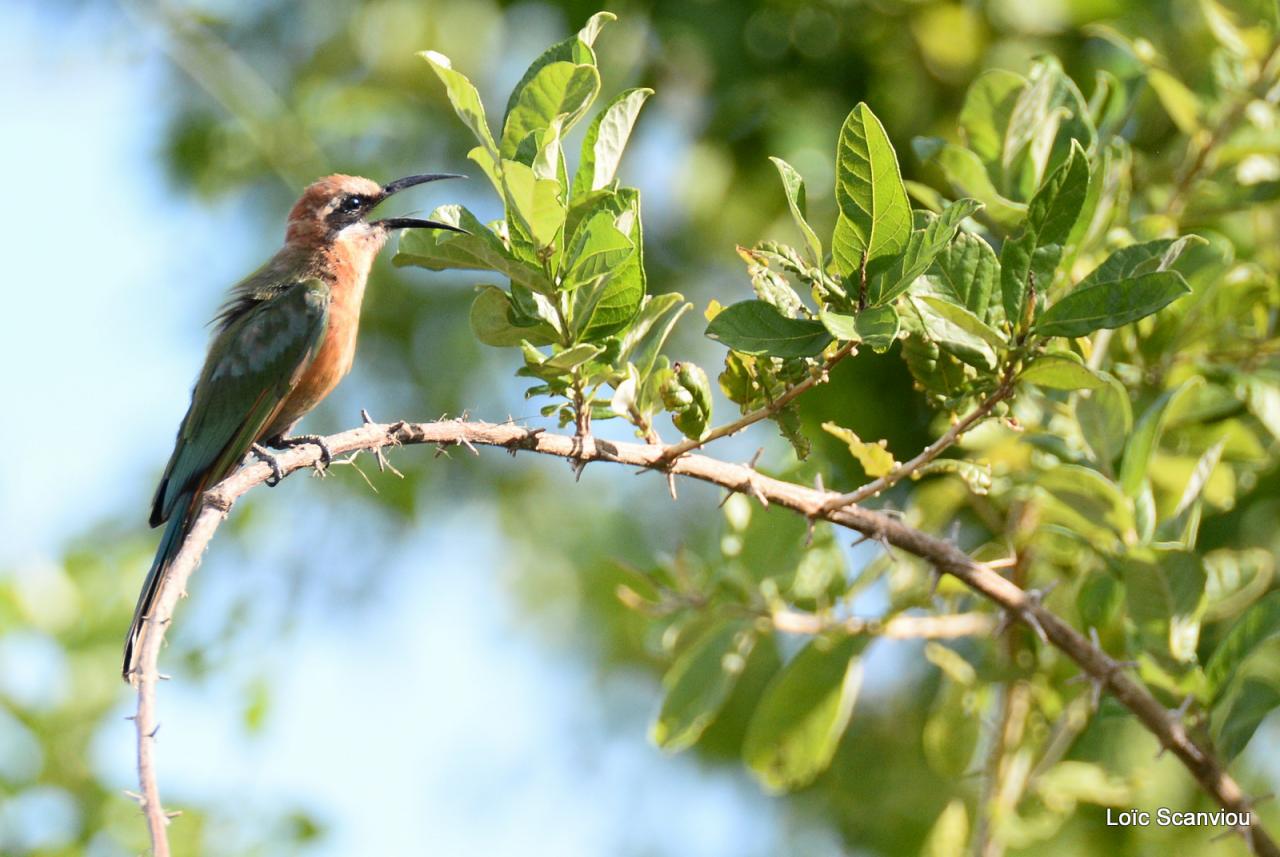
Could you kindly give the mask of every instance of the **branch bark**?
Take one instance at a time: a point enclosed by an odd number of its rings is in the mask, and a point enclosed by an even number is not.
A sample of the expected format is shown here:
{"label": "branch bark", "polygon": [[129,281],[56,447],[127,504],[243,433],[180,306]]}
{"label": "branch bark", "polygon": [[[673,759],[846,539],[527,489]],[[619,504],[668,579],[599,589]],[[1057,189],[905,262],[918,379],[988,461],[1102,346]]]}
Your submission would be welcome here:
{"label": "branch bark", "polygon": [[[1182,762],[1206,793],[1228,811],[1252,812],[1252,803],[1221,763],[1188,735],[1179,716],[1172,716],[1143,685],[1129,676],[1122,665],[1042,605],[1039,596],[1020,587],[949,542],[913,528],[896,518],[857,506],[832,506],[841,495],[768,477],[749,466],[724,462],[701,454],[686,454],[668,461],[666,446],[576,438],[511,424],[452,421],[422,423],[369,424],[324,439],[333,453],[380,452],[386,447],[413,444],[505,447],[511,454],[524,450],[581,462],[604,461],[673,473],[753,496],[815,520],[821,519],[885,542],[931,563],[939,572],[952,575],[1072,658],[1090,679],[1129,709],[1156,739]],[[273,474],[264,461],[246,465],[204,494],[191,532],[160,584],[153,614],[145,624],[139,645],[137,732],[139,771],[143,802],[157,857],[167,857],[166,816],[161,807],[154,769],[155,695],[159,651],[175,607],[208,544],[236,500]],[[277,460],[284,475],[314,465],[320,450],[309,444],[280,453]],[[1280,849],[1259,825],[1239,830],[1259,857],[1280,857]]]}

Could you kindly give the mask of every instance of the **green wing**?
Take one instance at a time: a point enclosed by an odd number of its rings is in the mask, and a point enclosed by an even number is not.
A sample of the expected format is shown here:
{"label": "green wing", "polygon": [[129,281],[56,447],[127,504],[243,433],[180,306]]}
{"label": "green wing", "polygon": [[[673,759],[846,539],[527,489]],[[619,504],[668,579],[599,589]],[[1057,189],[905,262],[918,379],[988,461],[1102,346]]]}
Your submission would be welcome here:
{"label": "green wing", "polygon": [[313,358],[328,322],[329,287],[321,281],[310,278],[287,287],[273,297],[258,302],[225,323],[211,345],[206,362],[193,391],[191,405],[180,427],[174,450],[154,498],[150,522],[155,527],[169,518],[181,497],[200,491],[222,478],[237,465],[264,430]]}

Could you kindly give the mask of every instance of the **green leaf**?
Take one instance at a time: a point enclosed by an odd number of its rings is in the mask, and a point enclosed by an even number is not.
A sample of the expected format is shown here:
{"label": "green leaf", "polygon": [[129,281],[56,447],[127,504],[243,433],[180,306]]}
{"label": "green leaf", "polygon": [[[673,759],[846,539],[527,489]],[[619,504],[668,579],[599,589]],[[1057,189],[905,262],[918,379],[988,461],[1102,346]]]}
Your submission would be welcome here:
{"label": "green leaf", "polygon": [[952,242],[940,251],[926,275],[929,282],[937,292],[966,307],[979,318],[986,319],[991,294],[999,277],[999,263],[991,246],[982,238],[960,232]]}
{"label": "green leaf", "polygon": [[514,161],[505,159],[501,162],[506,195],[509,227],[520,227],[539,250],[555,244],[565,221],[566,212],[559,183],[553,180],[537,178],[530,166]]}
{"label": "green leaf", "polygon": [[1132,428],[1133,420],[1128,392],[1120,382],[1110,375],[1101,374],[1103,384],[1090,392],[1075,399],[1075,413],[1084,439],[1094,454],[1095,459],[1109,472],[1111,465],[1123,450]]}
{"label": "green leaf", "polygon": [[536,346],[547,345],[558,340],[557,332],[550,326],[544,323],[533,326],[516,326],[511,319],[512,311],[510,298],[502,289],[491,285],[481,285],[471,308],[469,319],[473,333],[480,342],[486,345],[498,347],[518,347],[524,340]]}
{"label": "green leaf", "polygon": [[958,120],[966,144],[985,164],[999,164],[1002,155],[1004,139],[1015,105],[1029,83],[1022,76],[1006,70],[992,69],[980,74],[969,87]]}
{"label": "green leaf", "polygon": [[893,470],[897,463],[893,456],[887,449],[887,441],[882,439],[874,443],[868,443],[861,440],[857,434],[832,422],[823,422],[822,426],[823,430],[843,441],[847,446],[850,453],[859,463],[868,477],[877,478],[885,475]]}
{"label": "green leaf", "polygon": [[1280,679],[1273,674],[1258,676],[1248,676],[1242,680],[1238,689],[1226,699],[1222,714],[1215,718],[1214,742],[1223,759],[1229,762],[1245,749],[1263,720],[1280,705]]}
{"label": "green leaf", "polygon": [[1209,692],[1214,699],[1219,698],[1242,663],[1262,642],[1280,633],[1280,591],[1273,591],[1252,605],[1232,627],[1213,652],[1205,666],[1205,674]]}
{"label": "green leaf", "polygon": [[596,58],[592,47],[604,25],[617,19],[612,12],[600,12],[593,15],[578,33],[552,46],[545,51],[530,65],[512,91],[506,107],[505,115],[509,115],[514,109],[525,89],[544,67],[555,62],[566,62],[579,65],[596,65]]}
{"label": "green leaf", "polygon": [[647,376],[669,334],[682,315],[693,307],[678,293],[667,293],[662,295],[646,296],[639,311],[622,336],[619,352],[619,362],[630,361],[635,365],[642,380]]}
{"label": "green leaf", "polygon": [[1180,273],[1173,271],[1162,271],[1142,275],[1131,280],[1102,283],[1074,290],[1060,299],[1041,316],[1034,325],[1034,332],[1042,336],[1083,336],[1102,328],[1116,328],[1131,323],[1156,312],[1176,299],[1191,292]]}
{"label": "green leaf", "polygon": [[452,69],[450,60],[444,55],[434,51],[424,51],[418,54],[427,61],[446,88],[446,93],[457,115],[472,132],[492,158],[496,158],[499,150],[488,127],[483,105],[476,89],[464,75]]}
{"label": "green leaf", "polygon": [[1135,523],[1129,502],[1118,486],[1099,472],[1075,464],[1060,464],[1040,475],[1036,485],[1057,500],[1067,510],[1092,524],[1102,524],[1121,539],[1131,539],[1135,531]]}
{"label": "green leaf", "polygon": [[977,212],[982,206],[973,199],[961,199],[947,206],[941,215],[924,214],[925,224],[924,228],[913,231],[901,253],[887,268],[872,277],[868,285],[867,296],[868,304],[873,307],[888,303],[904,292],[929,269],[935,258],[954,238],[963,220]]}
{"label": "green leaf", "polygon": [[771,157],[770,159],[778,170],[792,217],[805,239],[815,264],[821,265],[824,258],[822,243],[807,220],[807,210],[805,186],[802,177],[793,167],[781,158]]}
{"label": "green leaf", "polygon": [[581,343],[547,358],[541,365],[547,368],[567,372],[577,368],[605,351],[603,347],[588,343]]}
{"label": "green leaf", "polygon": [[1106,382],[1077,359],[1061,354],[1046,354],[1038,357],[1027,366],[1019,375],[1019,380],[1047,388],[1063,390],[1094,389],[1103,386]]}
{"label": "green leaf", "polygon": [[597,341],[626,329],[639,310],[648,289],[643,257],[643,242],[639,192],[631,188],[621,188],[615,191],[592,198],[591,211],[606,210],[615,214],[614,226],[629,239],[635,251],[613,269],[611,274],[590,287],[577,289],[574,294],[574,316],[580,339]]}
{"label": "green leaf", "polygon": [[564,62],[553,62],[541,67],[521,90],[505,121],[499,152],[502,159],[514,159],[522,142],[532,134],[539,134],[559,119],[563,131],[567,131],[586,110],[595,97],[600,85],[599,73],[593,65]]}
{"label": "green leaf", "polygon": [[1003,246],[1001,256],[1002,300],[1006,318],[1017,330],[1024,315],[1028,293],[1033,282],[1038,295],[1043,295],[1049,288],[1062,253],[1062,244],[1069,236],[1088,192],[1089,180],[1088,157],[1078,143],[1072,141],[1070,155],[1046,180],[1029,203],[1026,223],[1021,234]]}
{"label": "green leaf", "polygon": [[635,249],[629,238],[615,227],[615,216],[607,211],[599,211],[578,228],[566,259],[568,268],[560,284],[562,289],[571,290],[610,273],[627,259]]}
{"label": "green leaf", "polygon": [[580,162],[574,178],[572,194],[575,199],[593,190],[605,188],[613,182],[622,155],[641,107],[654,90],[646,88],[636,88],[623,91],[597,114],[587,131],[583,142]]}
{"label": "green leaf", "polygon": [[1102,284],[1119,282],[1135,278],[1144,274],[1169,270],[1180,255],[1191,243],[1205,243],[1204,239],[1189,234],[1178,239],[1161,239],[1135,244],[1116,250],[1102,263],[1077,284],[1076,290]]}
{"label": "green leaf", "polygon": [[1003,337],[962,306],[933,296],[911,297],[911,303],[920,315],[925,335],[946,350],[978,369],[994,370],[998,364],[998,352],[1006,346]]}
{"label": "green leaf", "polygon": [[1050,173],[1070,157],[1070,151],[1078,145],[1090,150],[1096,142],[1096,132],[1091,122],[1088,107],[1079,90],[1054,57],[1046,56],[1035,61],[1029,73],[1028,86],[1021,91],[1011,113],[1001,156],[1001,167],[1006,188],[1024,197],[1032,195],[1046,173]]}
{"label": "green leaf", "polygon": [[835,639],[815,638],[775,676],[766,689],[751,719],[743,744],[743,757],[764,786],[773,791],[789,791],[808,785],[829,766],[841,737],[850,719],[861,681],[861,665],[858,656],[868,640],[860,636]]}
{"label": "green leaf", "polygon": [[959,195],[976,199],[983,204],[985,213],[992,221],[1005,230],[1015,229],[1026,218],[1027,204],[1011,200],[1001,194],[992,182],[979,156],[970,150],[947,142],[928,158],[937,163],[955,192]]}
{"label": "green leaf", "polygon": [[1245,400],[1249,410],[1275,439],[1280,439],[1280,385],[1272,378],[1262,375],[1254,375],[1244,379],[1246,395]]}
{"label": "green leaf", "polygon": [[837,267],[844,276],[851,276],[860,269],[864,255],[869,262],[881,257],[895,255],[905,247],[912,228],[911,208],[901,177],[896,154],[880,122],[865,103],[859,103],[848,116],[841,130],[837,151],[836,197],[840,213],[832,240]]}
{"label": "green leaf", "polygon": [[786,318],[772,305],[759,299],[732,304],[716,315],[706,329],[706,336],[722,343],[735,351],[755,355],[765,354],[779,358],[811,357],[820,354],[833,339],[820,321]]}
{"label": "green leaf", "polygon": [[473,214],[461,206],[447,205],[434,209],[430,218],[465,229],[466,233],[438,230],[408,230],[401,239],[393,263],[398,267],[415,266],[437,271],[451,269],[492,271],[508,276],[512,282],[537,292],[550,293],[551,285],[540,270],[516,258],[493,231],[478,221]]}
{"label": "green leaf", "polygon": [[678,752],[695,744],[707,727],[712,723],[737,683],[756,640],[747,621],[730,621],[713,625],[681,652],[662,679],[666,692],[659,715],[650,729],[651,741],[668,752]]}
{"label": "green leaf", "polygon": [[1181,81],[1168,71],[1158,67],[1150,67],[1147,73],[1147,81],[1170,117],[1183,135],[1195,136],[1200,130],[1200,119],[1203,109],[1197,96]]}
{"label": "green leaf", "polygon": [[957,798],[949,803],[936,820],[926,839],[920,857],[964,857],[968,852],[969,825],[964,801]]}
{"label": "green leaf", "polygon": [[885,305],[879,307],[869,308],[855,315],[832,312],[825,309],[820,312],[820,320],[829,333],[837,340],[861,343],[877,352],[886,352],[896,339],[900,328],[900,318],[892,305]]}
{"label": "green leaf", "polygon": [[1166,391],[1150,405],[1136,424],[1126,445],[1120,473],[1120,483],[1127,497],[1136,497],[1142,490],[1151,460],[1157,448],[1165,426],[1171,415],[1185,401],[1188,394],[1203,382],[1202,378],[1194,376],[1178,386]]}

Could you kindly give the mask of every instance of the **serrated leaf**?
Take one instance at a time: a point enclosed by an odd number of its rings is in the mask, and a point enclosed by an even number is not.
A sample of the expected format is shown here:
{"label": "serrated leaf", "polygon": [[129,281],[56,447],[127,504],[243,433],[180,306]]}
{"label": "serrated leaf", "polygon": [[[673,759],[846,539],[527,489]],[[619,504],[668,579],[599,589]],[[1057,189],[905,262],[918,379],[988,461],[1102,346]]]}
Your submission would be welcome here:
{"label": "serrated leaf", "polygon": [[765,354],[779,358],[811,357],[820,354],[833,339],[819,321],[786,318],[772,305],[759,299],[736,303],[720,311],[707,327],[706,335],[736,351],[753,355]]}
{"label": "serrated leaf", "polygon": [[847,446],[851,455],[858,461],[867,476],[877,478],[890,472],[898,465],[893,456],[887,449],[887,441],[883,440],[870,443],[861,440],[855,432],[831,422],[823,422],[822,427],[825,431],[843,441]]}
{"label": "serrated leaf", "polygon": [[591,191],[606,188],[614,179],[622,155],[641,107],[654,90],[646,88],[635,88],[623,91],[599,112],[588,129],[583,141],[581,159],[573,181],[572,196],[577,198]]}
{"label": "serrated leaf", "polygon": [[821,264],[824,258],[822,243],[807,221],[807,211],[806,194],[803,179],[793,167],[781,158],[771,157],[770,159],[778,170],[792,217],[805,240],[815,264]]}
{"label": "serrated leaf", "polygon": [[1095,389],[1104,385],[1105,381],[1080,361],[1061,354],[1046,354],[1038,357],[1027,366],[1019,375],[1019,380],[1046,388],[1064,390]]}
{"label": "serrated leaf", "polygon": [[844,276],[851,276],[860,269],[864,255],[868,262],[899,253],[906,245],[912,226],[911,208],[901,177],[896,154],[879,120],[865,103],[859,103],[847,117],[841,131],[837,149],[836,197],[840,213],[832,241],[837,267]]}
{"label": "serrated leaf", "polygon": [[501,288],[490,285],[482,285],[470,309],[469,322],[474,335],[483,344],[496,347],[510,347],[519,346],[523,340],[535,345],[548,345],[557,340],[557,332],[545,323],[531,327],[515,325],[511,318],[511,300]]}
{"label": "serrated leaf", "polygon": [[974,214],[981,208],[981,204],[971,199],[961,199],[947,206],[941,215],[924,214],[925,226],[912,232],[901,253],[887,268],[875,274],[868,283],[867,298],[868,304],[873,307],[888,303],[904,292],[929,269],[936,257],[954,238],[963,220]]}
{"label": "serrated leaf", "polygon": [[841,737],[849,721],[861,682],[861,665],[858,655],[866,645],[867,638],[850,636],[832,640],[816,638],[807,645],[770,682],[751,719],[743,744],[743,758],[760,781],[771,791],[789,791],[808,785],[829,766]]}
{"label": "serrated leaf", "polygon": [[667,752],[677,752],[692,746],[713,721],[736,685],[756,640],[748,622],[730,621],[714,625],[689,645],[677,658],[662,679],[666,692],[659,715],[649,730],[652,741]]}
{"label": "serrated leaf", "polygon": [[423,51],[419,55],[427,61],[446,88],[446,93],[455,112],[491,156],[496,158],[499,151],[487,123],[482,102],[477,91],[465,75],[453,70],[449,58],[435,51]]}
{"label": "serrated leaf", "polygon": [[1180,273],[1173,271],[1162,271],[1142,275],[1130,280],[1101,283],[1072,291],[1053,304],[1035,323],[1034,330],[1038,335],[1077,337],[1105,328],[1117,328],[1153,314],[1175,300],[1191,291]]}
{"label": "serrated leaf", "polygon": [[855,315],[832,312],[824,309],[820,313],[820,321],[836,340],[858,342],[878,352],[883,352],[892,346],[898,335],[900,327],[900,318],[891,304],[867,309]]}

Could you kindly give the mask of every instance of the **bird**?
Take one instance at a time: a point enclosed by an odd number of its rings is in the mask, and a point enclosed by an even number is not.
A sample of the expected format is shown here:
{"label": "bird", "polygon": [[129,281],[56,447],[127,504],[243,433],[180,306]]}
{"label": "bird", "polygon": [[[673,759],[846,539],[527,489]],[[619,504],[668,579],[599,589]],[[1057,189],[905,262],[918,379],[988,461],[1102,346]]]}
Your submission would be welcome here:
{"label": "bird", "polygon": [[264,447],[283,449],[309,442],[319,447],[321,465],[328,465],[332,454],[319,435],[290,435],[292,428],[336,387],[352,366],[366,281],[373,261],[393,230],[416,228],[466,231],[447,223],[407,217],[368,220],[373,209],[397,192],[425,183],[462,176],[436,173],[407,176],[384,185],[363,177],[335,174],[309,184],[288,214],[284,245],[269,261],[235,285],[213,321],[213,335],[172,452],[154,496],[149,522],[152,527],[166,525],[136,605],[124,650],[123,676],[127,682],[137,673],[137,645],[165,572],[193,525],[203,492],[227,476],[247,457],[255,455],[272,466],[274,483],[280,481],[280,466]]}

